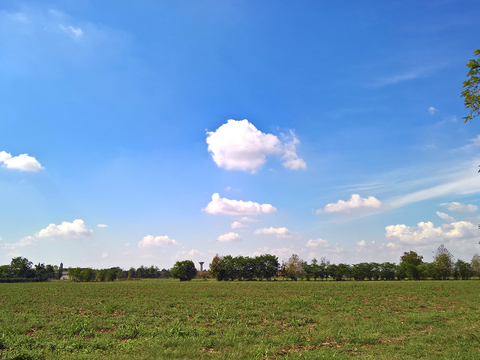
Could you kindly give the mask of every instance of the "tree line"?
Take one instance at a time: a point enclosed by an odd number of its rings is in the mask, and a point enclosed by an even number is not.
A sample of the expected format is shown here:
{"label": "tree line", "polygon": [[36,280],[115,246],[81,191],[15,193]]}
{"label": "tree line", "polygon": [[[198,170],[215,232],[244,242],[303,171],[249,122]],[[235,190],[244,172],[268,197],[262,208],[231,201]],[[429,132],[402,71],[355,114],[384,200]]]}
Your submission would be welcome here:
{"label": "tree line", "polygon": [[[432,279],[436,280],[457,279],[467,280],[471,277],[480,277],[480,256],[476,253],[470,262],[459,260],[455,261],[453,255],[442,245],[436,250],[433,262],[424,262],[423,257],[413,251],[405,252],[400,258],[400,264],[388,262],[381,263],[371,262],[364,262],[352,265],[342,263],[338,264],[331,264],[329,260],[323,257],[319,261],[315,258],[309,263],[301,259],[298,255],[294,254],[286,261],[279,263],[277,256],[267,254],[254,257],[242,256],[221,256],[217,254],[209,265],[209,270],[200,274],[203,278],[212,277],[219,281],[237,281],[269,280],[279,278],[294,280],[323,280],[332,279],[337,281],[348,280],[362,281],[367,280],[400,280],[409,279],[413,280]],[[106,269],[76,268],[69,267],[66,271],[68,278],[73,281],[87,282],[92,281],[107,281],[150,278],[155,279],[168,278],[172,277],[184,281],[192,280],[198,273],[193,261],[189,260],[176,262],[171,270],[161,269],[153,265],[148,268],[143,266],[136,269],[132,267],[128,270],[116,267]],[[61,278],[65,272],[62,262],[59,266],[40,263],[35,265],[26,258],[18,257],[12,259],[9,265],[0,266],[0,282],[35,282]]]}
{"label": "tree line", "polygon": [[104,269],[95,269],[89,268],[71,267],[64,269],[62,262],[60,266],[40,263],[35,265],[26,258],[20,257],[14,257],[9,265],[0,266],[0,283],[23,282],[34,282],[47,281],[53,279],[61,279],[65,272],[69,280],[82,282],[97,281],[112,281],[120,279],[171,278],[170,270],[164,269],[161,270],[157,267],[153,265],[149,267],[141,266],[136,269],[132,267],[128,270],[124,270],[119,267],[115,267]]}
{"label": "tree line", "polygon": [[309,263],[301,259],[298,255],[294,254],[286,261],[279,263],[277,257],[272,255],[263,255],[252,258],[240,256],[234,257],[216,255],[210,264],[209,273],[219,281],[226,280],[237,280],[241,281],[269,279],[278,277],[295,281],[299,279],[306,280],[321,280],[332,279],[337,281],[346,280],[362,281],[367,280],[402,280],[406,279],[415,280],[431,279],[435,280],[458,279],[467,280],[472,276],[480,277],[480,256],[475,254],[470,263],[460,260],[455,261],[453,256],[442,244],[437,250],[432,262],[424,262],[423,257],[412,251],[406,252],[401,256],[399,265],[389,262],[380,263],[367,262],[351,265],[342,263],[338,264],[331,264],[329,260],[323,257],[319,261],[315,258]]}

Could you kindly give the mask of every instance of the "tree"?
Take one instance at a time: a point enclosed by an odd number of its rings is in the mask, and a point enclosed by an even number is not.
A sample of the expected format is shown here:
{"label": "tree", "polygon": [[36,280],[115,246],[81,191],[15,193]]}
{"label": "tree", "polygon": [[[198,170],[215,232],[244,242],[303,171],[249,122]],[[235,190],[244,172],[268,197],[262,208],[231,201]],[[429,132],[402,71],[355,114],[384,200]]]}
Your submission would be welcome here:
{"label": "tree", "polygon": [[401,256],[401,261],[399,266],[402,270],[399,275],[401,276],[402,271],[408,278],[418,280],[420,279],[420,275],[417,267],[423,263],[423,256],[419,256],[416,252],[412,251],[404,252],[404,256]]}
{"label": "tree", "polygon": [[471,265],[472,271],[474,275],[480,278],[480,256],[479,254],[475,254],[472,259],[471,261]]}
{"label": "tree", "polygon": [[57,279],[60,280],[63,274],[64,269],[63,267],[63,263],[60,263],[60,265],[57,272]]}
{"label": "tree", "polygon": [[297,254],[293,254],[288,260],[286,264],[285,265],[285,269],[287,276],[291,279],[295,281],[302,275],[303,275],[303,261]]}
{"label": "tree", "polygon": [[93,280],[94,276],[94,270],[90,268],[86,268],[86,269],[82,271],[82,277],[83,281],[89,282],[89,281]]}
{"label": "tree", "polygon": [[470,114],[462,119],[466,120],[463,122],[471,121],[472,119],[480,114],[480,47],[474,51],[474,55],[478,57],[477,59],[470,59],[466,66],[470,69],[467,75],[468,79],[463,83],[463,91],[461,95],[464,99],[464,104],[469,113]]}
{"label": "tree", "polygon": [[225,272],[222,265],[223,261],[223,258],[217,254],[216,254],[212,261],[209,265],[209,271],[211,275],[217,279],[217,281],[221,281],[224,279],[225,273],[224,275]]}
{"label": "tree", "polygon": [[107,271],[106,276],[107,281],[113,281],[117,279],[119,269],[117,268],[112,268]]}
{"label": "tree", "polygon": [[471,277],[472,269],[470,264],[459,259],[455,264],[454,267],[454,276],[456,280],[460,278],[463,280],[467,280]]}
{"label": "tree", "polygon": [[184,260],[186,261],[177,261],[174,265],[172,269],[171,273],[174,278],[177,278],[181,280],[179,281],[189,281],[195,277],[197,273],[197,269],[196,269],[194,264],[193,261],[189,260]]}
{"label": "tree", "polygon": [[96,280],[99,281],[104,282],[106,280],[107,276],[107,270],[105,269],[100,269],[102,270],[98,270],[96,274]]}
{"label": "tree", "polygon": [[32,278],[35,276],[35,272],[32,268],[33,263],[28,260],[27,258],[18,257],[11,259],[10,270],[12,277],[23,278]]}
{"label": "tree", "polygon": [[434,259],[435,267],[439,275],[445,280],[449,277],[452,271],[453,267],[453,255],[445,248],[443,244],[440,245],[435,254]]}

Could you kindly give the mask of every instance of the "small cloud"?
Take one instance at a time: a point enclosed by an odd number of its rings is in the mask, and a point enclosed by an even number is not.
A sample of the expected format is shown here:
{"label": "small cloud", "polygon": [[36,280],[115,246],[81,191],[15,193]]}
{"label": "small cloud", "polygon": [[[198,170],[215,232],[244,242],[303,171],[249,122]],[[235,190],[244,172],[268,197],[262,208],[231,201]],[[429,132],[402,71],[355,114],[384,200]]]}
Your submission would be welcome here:
{"label": "small cloud", "polygon": [[60,24],[59,26],[61,30],[68,34],[70,36],[74,38],[79,38],[83,36],[83,30],[82,32],[81,28],[75,28],[72,26],[64,26]]}
{"label": "small cloud", "polygon": [[160,236],[154,237],[151,235],[149,235],[145,237],[138,243],[138,247],[142,248],[146,247],[169,246],[178,246],[179,244],[176,240],[172,239],[171,239],[167,236]]}
{"label": "small cloud", "polygon": [[237,221],[233,221],[235,222],[231,223],[231,228],[234,229],[248,228],[249,226],[250,225],[243,224]]}
{"label": "small cloud", "polygon": [[462,204],[458,202],[452,202],[446,205],[447,209],[451,211],[462,212],[474,212],[478,210],[478,206],[469,204]]}
{"label": "small cloud", "polygon": [[477,135],[477,137],[470,140],[472,141],[474,145],[479,146],[480,146],[480,135]]}
{"label": "small cloud", "polygon": [[437,215],[438,216],[444,220],[445,220],[451,223],[456,221],[455,220],[455,219],[447,214],[442,212],[437,211],[436,213]]}
{"label": "small cloud", "polygon": [[217,240],[221,242],[236,242],[241,241],[241,237],[239,234],[232,232],[225,234],[218,237]]}
{"label": "small cloud", "polygon": [[271,228],[268,228],[258,229],[253,232],[257,235],[262,234],[272,234],[276,235],[277,238],[292,238],[293,236],[291,232],[286,228],[285,227],[277,228],[269,227]]}
{"label": "small cloud", "polygon": [[108,228],[108,225],[104,224],[98,224],[97,227],[100,228]]}
{"label": "small cloud", "polygon": [[433,108],[435,107],[430,107],[428,110],[429,114],[433,115],[434,114],[439,111],[437,110],[439,109]]}
{"label": "small cloud", "polygon": [[252,218],[246,217],[241,217],[240,220],[242,222],[258,222],[258,220]]}
{"label": "small cloud", "polygon": [[130,243],[127,243],[123,246],[130,246]]}
{"label": "small cloud", "polygon": [[229,186],[228,185],[225,189],[225,191],[227,191],[231,190],[231,187]]}
{"label": "small cloud", "polygon": [[8,169],[14,169],[24,171],[36,172],[42,169],[44,169],[41,165],[35,158],[30,156],[27,154],[22,154],[14,157],[13,158],[11,154],[1,150],[0,155],[0,163],[4,163],[2,166]]}
{"label": "small cloud", "polygon": [[231,200],[224,198],[220,198],[219,193],[212,194],[212,201],[202,210],[210,214],[237,215],[258,215],[264,213],[268,213],[275,212],[278,210],[270,204],[261,204],[251,201]]}
{"label": "small cloud", "polygon": [[379,208],[383,206],[382,202],[370,195],[368,198],[362,198],[357,194],[352,194],[350,200],[346,201],[340,200],[336,203],[332,203],[328,204],[322,209],[315,210],[317,214],[339,212],[345,212],[350,213],[352,209],[363,208]]}
{"label": "small cloud", "polygon": [[0,242],[4,241],[3,240],[1,236],[0,238]]}
{"label": "small cloud", "polygon": [[103,258],[108,257],[108,253],[104,252],[103,254],[102,252],[102,256]]}

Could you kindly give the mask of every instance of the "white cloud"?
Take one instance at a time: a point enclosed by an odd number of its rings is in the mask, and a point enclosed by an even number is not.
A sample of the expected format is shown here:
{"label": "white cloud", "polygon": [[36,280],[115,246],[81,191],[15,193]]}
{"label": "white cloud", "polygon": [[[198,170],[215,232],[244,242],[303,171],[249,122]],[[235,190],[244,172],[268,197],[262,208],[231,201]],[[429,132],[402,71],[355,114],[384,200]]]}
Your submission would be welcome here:
{"label": "white cloud", "polygon": [[344,251],[343,247],[339,246],[337,242],[336,246],[329,241],[324,239],[319,238],[315,240],[311,239],[305,244],[306,247],[311,249],[320,250],[327,253],[328,254],[340,254],[344,252]]}
{"label": "white cloud", "polygon": [[60,24],[59,27],[59,28],[70,36],[74,38],[79,38],[83,36],[83,32],[81,28],[75,28],[72,26],[64,26]]}
{"label": "white cloud", "polygon": [[262,253],[266,253],[277,256],[280,259],[286,259],[290,257],[295,252],[293,248],[283,247],[282,248],[272,249],[271,248],[268,252],[266,251],[265,251]]}
{"label": "white cloud", "polygon": [[442,212],[437,211],[436,213],[437,215],[438,216],[444,220],[445,220],[451,223],[455,222],[455,219],[447,214]]}
{"label": "white cloud", "polygon": [[241,217],[240,220],[242,222],[258,222],[258,220],[251,218],[244,216],[246,217]]}
{"label": "white cloud", "polygon": [[293,236],[291,232],[286,228],[285,227],[279,228],[275,228],[272,227],[268,228],[258,229],[254,231],[254,234],[258,235],[259,234],[272,234],[276,235],[277,238],[292,238]]}
{"label": "white cloud", "polygon": [[433,108],[435,107],[430,107],[428,110],[429,114],[433,115],[434,114],[439,111],[437,110],[439,109]]}
{"label": "white cloud", "polygon": [[439,227],[435,227],[432,222],[420,222],[415,226],[408,226],[404,224],[391,225],[386,227],[386,237],[389,239],[396,239],[402,243],[417,245],[429,244],[446,240],[463,239],[479,236],[477,226],[467,221],[460,221],[449,224],[443,224]]}
{"label": "white cloud", "polygon": [[3,240],[1,236],[0,237],[0,242],[4,241]]}
{"label": "white cloud", "polygon": [[236,242],[241,241],[241,237],[239,234],[232,232],[225,234],[218,237],[217,240],[221,242]]}
{"label": "white cloud", "polygon": [[292,131],[290,131],[291,136],[294,137],[292,141],[285,144],[284,147],[284,154],[281,159],[284,160],[283,166],[292,170],[306,169],[307,165],[303,159],[299,158],[296,152],[296,146],[294,146],[300,142],[296,137]]}
{"label": "white cloud", "polygon": [[36,172],[42,169],[44,169],[41,165],[35,158],[30,156],[27,154],[23,154],[14,157],[9,153],[2,151],[0,154],[0,163],[3,163],[3,167],[10,169],[14,169],[23,171],[27,171]]}
{"label": "white cloud", "polygon": [[268,213],[275,212],[278,210],[270,204],[261,204],[251,201],[231,200],[224,198],[220,198],[219,193],[212,194],[212,200],[203,210],[210,214],[238,215],[258,215],[264,213]]}
{"label": "white cloud", "polygon": [[306,168],[306,163],[296,155],[296,146],[299,142],[293,132],[290,132],[293,141],[282,144],[276,135],[263,133],[247,120],[240,120],[238,121],[230,119],[227,123],[220,126],[216,131],[208,132],[206,141],[208,145],[208,150],[217,166],[229,170],[240,170],[255,173],[266,161],[266,155],[273,154],[282,155],[283,165],[290,169],[302,169]]}
{"label": "white cloud", "polygon": [[11,243],[5,244],[5,248],[13,250],[19,248],[28,246],[32,245],[38,240],[31,236],[29,236],[22,238],[22,239],[15,243]]}
{"label": "white cloud", "polygon": [[98,224],[97,227],[102,228],[108,228],[108,225],[104,224]]}
{"label": "white cloud", "polygon": [[472,141],[474,145],[479,146],[480,146],[480,135],[477,135],[477,137],[470,140]]}
{"label": "white cloud", "polygon": [[325,248],[330,247],[330,243],[329,241],[324,239],[319,238],[315,240],[310,239],[312,240],[307,241],[306,246],[315,248],[318,247],[323,247]]}
{"label": "white cloud", "polygon": [[176,241],[177,240],[171,239],[167,236],[157,236],[155,237],[151,235],[149,235],[145,237],[138,243],[138,247],[142,248],[147,247],[159,246],[163,247],[168,246],[176,246],[180,244]]}
{"label": "white cloud", "polygon": [[108,257],[108,253],[104,253],[106,252],[102,253],[102,256],[103,258]]}
{"label": "white cloud", "polygon": [[130,243],[127,243],[123,246],[130,246]]}
{"label": "white cloud", "polygon": [[228,185],[225,189],[225,191],[227,191],[231,190],[231,187],[229,186]]}
{"label": "white cloud", "polygon": [[318,209],[316,212],[317,214],[337,212],[345,212],[350,213],[352,209],[361,208],[379,208],[383,206],[382,202],[370,195],[368,198],[362,198],[357,194],[352,194],[350,200],[346,201],[340,200],[336,203],[332,203],[328,204],[322,209]]}
{"label": "white cloud", "polygon": [[478,206],[473,205],[469,204],[462,204],[458,202],[452,202],[448,204],[447,205],[447,209],[451,211],[464,212],[474,212],[478,210]]}
{"label": "white cloud", "polygon": [[234,229],[248,228],[249,226],[250,225],[243,224],[237,221],[233,221],[235,222],[231,223],[231,228]]}
{"label": "white cloud", "polygon": [[86,226],[83,220],[77,219],[72,222],[63,222],[59,225],[51,224],[46,228],[39,231],[35,236],[39,238],[53,238],[64,239],[84,237],[92,235],[93,231]]}

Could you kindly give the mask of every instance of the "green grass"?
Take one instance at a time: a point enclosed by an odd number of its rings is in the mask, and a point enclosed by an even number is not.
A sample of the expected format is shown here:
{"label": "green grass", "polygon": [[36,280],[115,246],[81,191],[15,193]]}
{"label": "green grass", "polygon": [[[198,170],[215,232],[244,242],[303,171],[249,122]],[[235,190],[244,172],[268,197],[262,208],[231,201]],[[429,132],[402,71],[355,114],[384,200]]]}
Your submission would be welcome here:
{"label": "green grass", "polygon": [[307,359],[362,357],[374,359],[434,358],[443,359],[480,359],[480,280],[463,281],[339,282],[291,282],[287,281],[239,282],[156,280],[103,283],[76,283],[65,281],[41,283],[0,284],[0,359],[52,359],[68,357],[78,359]]}

